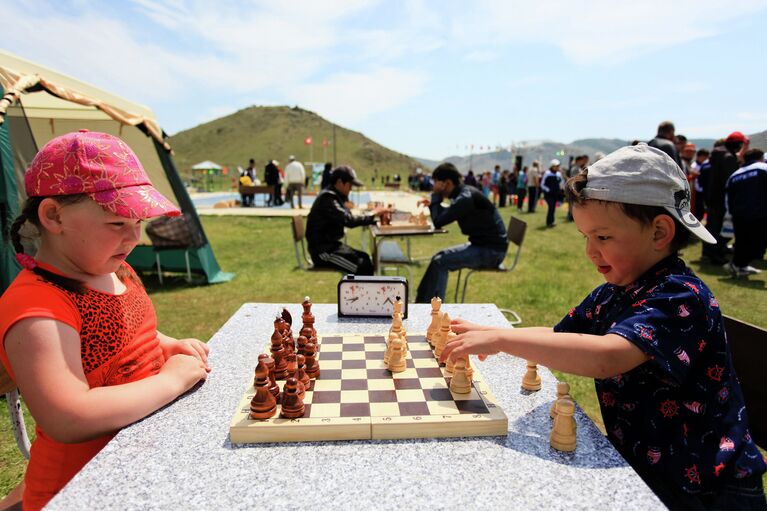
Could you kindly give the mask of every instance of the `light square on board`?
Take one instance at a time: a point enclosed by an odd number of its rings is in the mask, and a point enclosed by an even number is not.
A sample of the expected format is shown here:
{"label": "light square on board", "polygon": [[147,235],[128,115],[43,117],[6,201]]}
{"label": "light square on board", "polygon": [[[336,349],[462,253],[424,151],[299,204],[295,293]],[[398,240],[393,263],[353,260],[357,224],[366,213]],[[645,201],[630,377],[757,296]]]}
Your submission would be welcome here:
{"label": "light square on board", "polygon": [[420,389],[407,389],[405,390],[396,390],[397,399],[399,403],[408,402],[421,402],[425,401],[423,391]]}
{"label": "light square on board", "polygon": [[381,390],[379,391],[388,390],[395,390],[395,385],[393,379],[373,379],[368,381],[368,390]]}
{"label": "light square on board", "polygon": [[326,353],[339,352],[344,351],[344,345],[342,344],[322,344],[320,347],[320,353]]}
{"label": "light square on board", "polygon": [[370,407],[371,416],[383,417],[390,416],[399,416],[399,406],[397,402],[371,402]]}
{"label": "light square on board", "polygon": [[459,394],[452,392],[454,400],[459,401],[477,400],[481,400],[480,396],[476,389],[472,386],[471,392],[467,394]]}
{"label": "light square on board", "polygon": [[448,384],[444,377],[434,377],[432,378],[419,378],[421,383],[421,387],[425,389],[444,389],[448,388]]}
{"label": "light square on board", "polygon": [[342,360],[365,360],[365,351],[351,351],[343,350]]}
{"label": "light square on board", "polygon": [[433,359],[413,358],[413,364],[415,368],[436,368],[438,365],[436,361],[432,358]]}
{"label": "light square on board", "polygon": [[341,391],[341,379],[325,380],[321,379],[314,381],[314,391]]}
{"label": "light square on board", "polygon": [[340,360],[322,360],[322,362],[320,366],[321,370],[321,371],[326,369],[330,370],[331,369],[341,369],[342,367],[342,361]]}
{"label": "light square on board", "polygon": [[365,379],[367,376],[367,369],[341,369],[341,379]]}
{"label": "light square on board", "polygon": [[418,376],[416,370],[413,368],[409,368],[404,371],[399,373],[393,373],[392,376],[394,379],[411,378],[417,378]]}
{"label": "light square on board", "polygon": [[368,369],[388,369],[385,363],[382,358],[381,360],[366,360],[365,363],[365,368]]}
{"label": "light square on board", "polygon": [[341,390],[341,403],[361,403],[368,402],[368,390]]}

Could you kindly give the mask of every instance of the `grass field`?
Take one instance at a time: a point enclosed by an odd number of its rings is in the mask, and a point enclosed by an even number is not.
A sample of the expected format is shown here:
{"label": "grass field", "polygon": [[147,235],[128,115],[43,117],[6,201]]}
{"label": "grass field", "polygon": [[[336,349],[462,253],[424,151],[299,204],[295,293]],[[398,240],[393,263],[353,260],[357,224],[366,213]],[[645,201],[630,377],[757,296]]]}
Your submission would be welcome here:
{"label": "grass field", "polygon": [[[189,286],[181,278],[166,280],[166,285],[159,288],[155,275],[148,275],[144,278],[158,313],[160,331],[175,337],[196,337],[207,341],[244,302],[274,302],[284,304],[296,304],[306,295],[310,295],[314,302],[335,302],[338,275],[332,272],[308,273],[296,269],[289,218],[231,217],[205,217],[203,223],[222,269],[236,272],[237,276],[229,283],[212,286]],[[499,306],[516,310],[524,320],[523,326],[552,326],[592,289],[603,281],[584,255],[584,242],[573,224],[565,222],[563,209],[557,210],[557,228],[545,229],[544,207],[533,214],[517,215],[517,209],[500,209],[505,220],[513,213],[529,223],[519,266],[509,274],[480,274],[473,277],[467,296],[467,302],[495,303]],[[767,273],[741,280],[732,280],[718,267],[699,262],[700,244],[685,249],[684,259],[713,290],[725,313],[762,327],[767,327],[765,286]],[[6,410],[3,405],[0,418],[0,495],[4,495],[21,480],[25,463],[19,454],[12,436]],[[573,395],[579,404],[601,428],[601,421],[591,379],[557,373],[559,378],[570,382]],[[413,256],[426,258],[442,247],[465,242],[456,224],[450,226],[448,234],[413,241]],[[360,229],[348,233],[349,243],[359,247],[362,238]],[[426,267],[425,263],[415,268],[415,287]],[[449,282],[448,301],[452,301],[454,278]],[[32,418],[26,416],[31,433]],[[765,267],[764,260],[757,266]]]}

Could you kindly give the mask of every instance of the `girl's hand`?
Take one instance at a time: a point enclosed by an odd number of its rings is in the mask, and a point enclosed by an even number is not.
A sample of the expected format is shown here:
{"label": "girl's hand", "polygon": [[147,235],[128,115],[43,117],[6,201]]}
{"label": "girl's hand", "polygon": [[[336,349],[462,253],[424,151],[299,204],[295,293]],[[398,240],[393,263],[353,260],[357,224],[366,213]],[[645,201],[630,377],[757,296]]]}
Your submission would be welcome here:
{"label": "girl's hand", "polygon": [[161,346],[166,359],[167,360],[176,355],[180,354],[192,356],[201,361],[205,366],[208,373],[211,368],[207,365],[209,349],[208,345],[197,339],[191,338],[177,340],[164,336],[161,339]]}
{"label": "girl's hand", "polygon": [[451,328],[454,333],[459,334],[471,331],[475,331],[492,330],[493,327],[484,326],[470,322],[462,318],[456,318],[451,320]]}
{"label": "girl's hand", "polygon": [[175,381],[179,383],[180,388],[178,393],[180,394],[187,391],[199,381],[206,379],[209,369],[206,364],[197,357],[190,355],[182,354],[178,354],[170,357],[161,368],[160,374],[167,375]]}
{"label": "girl's hand", "polygon": [[499,332],[494,330],[473,330],[458,335],[449,341],[446,345],[440,357],[440,362],[445,362],[450,358],[455,361],[457,359],[466,357],[471,354],[477,355],[480,360],[485,360],[488,355],[493,355],[500,352],[499,344],[500,339]]}

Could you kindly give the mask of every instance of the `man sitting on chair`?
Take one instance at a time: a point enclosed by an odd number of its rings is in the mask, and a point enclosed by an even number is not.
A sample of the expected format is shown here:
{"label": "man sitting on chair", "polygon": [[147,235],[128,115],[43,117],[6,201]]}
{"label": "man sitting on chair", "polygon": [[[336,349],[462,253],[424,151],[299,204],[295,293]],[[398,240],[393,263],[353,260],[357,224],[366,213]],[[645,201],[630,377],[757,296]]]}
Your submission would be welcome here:
{"label": "man sitting on chair", "polygon": [[350,166],[343,165],[334,169],[330,175],[330,185],[318,194],[312,206],[307,219],[306,237],[309,252],[315,267],[337,268],[348,273],[359,275],[373,275],[373,267],[370,256],[366,253],[352,248],[342,243],[345,227],[352,227],[375,224],[375,216],[387,209],[379,207],[375,209],[372,215],[353,216],[349,208],[349,194],[353,185],[360,186],[364,185],[357,178],[355,171]]}
{"label": "man sitting on chair", "polygon": [[[435,228],[439,228],[456,220],[462,232],[470,238],[468,243],[442,250],[433,256],[418,288],[416,303],[427,303],[435,296],[445,299],[449,271],[464,268],[495,268],[501,264],[506,254],[508,246],[507,232],[499,212],[489,199],[483,196],[482,192],[473,187],[461,184],[461,175],[452,163],[443,163],[434,170],[432,177],[434,184],[431,199],[424,199],[418,203],[429,207]],[[451,203],[448,207],[441,206],[442,201],[449,198]]]}

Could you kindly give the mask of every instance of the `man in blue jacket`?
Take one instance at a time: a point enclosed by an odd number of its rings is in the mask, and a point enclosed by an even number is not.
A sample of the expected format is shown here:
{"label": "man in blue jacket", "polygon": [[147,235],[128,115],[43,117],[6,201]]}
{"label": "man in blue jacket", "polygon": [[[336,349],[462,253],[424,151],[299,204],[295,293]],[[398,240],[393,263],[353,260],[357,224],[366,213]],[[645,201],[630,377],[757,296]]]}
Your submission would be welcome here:
{"label": "man in blue jacket", "polygon": [[[432,177],[434,184],[431,199],[424,199],[421,203],[429,207],[434,227],[439,228],[456,220],[462,232],[470,238],[468,243],[442,250],[433,256],[418,288],[416,302],[427,303],[437,295],[444,300],[447,286],[449,271],[464,268],[494,268],[502,263],[508,248],[507,231],[496,207],[476,188],[462,184],[460,173],[452,163],[443,163],[434,170]],[[450,204],[447,208],[441,204],[444,199],[450,199]]]}
{"label": "man in blue jacket", "polygon": [[744,166],[732,174],[725,183],[727,208],[732,217],[735,237],[734,255],[732,261],[726,265],[727,270],[735,277],[745,276],[761,272],[748,264],[753,260],[758,260],[762,259],[767,248],[767,165],[764,161],[764,152],[759,149],[750,149],[744,153]]}

